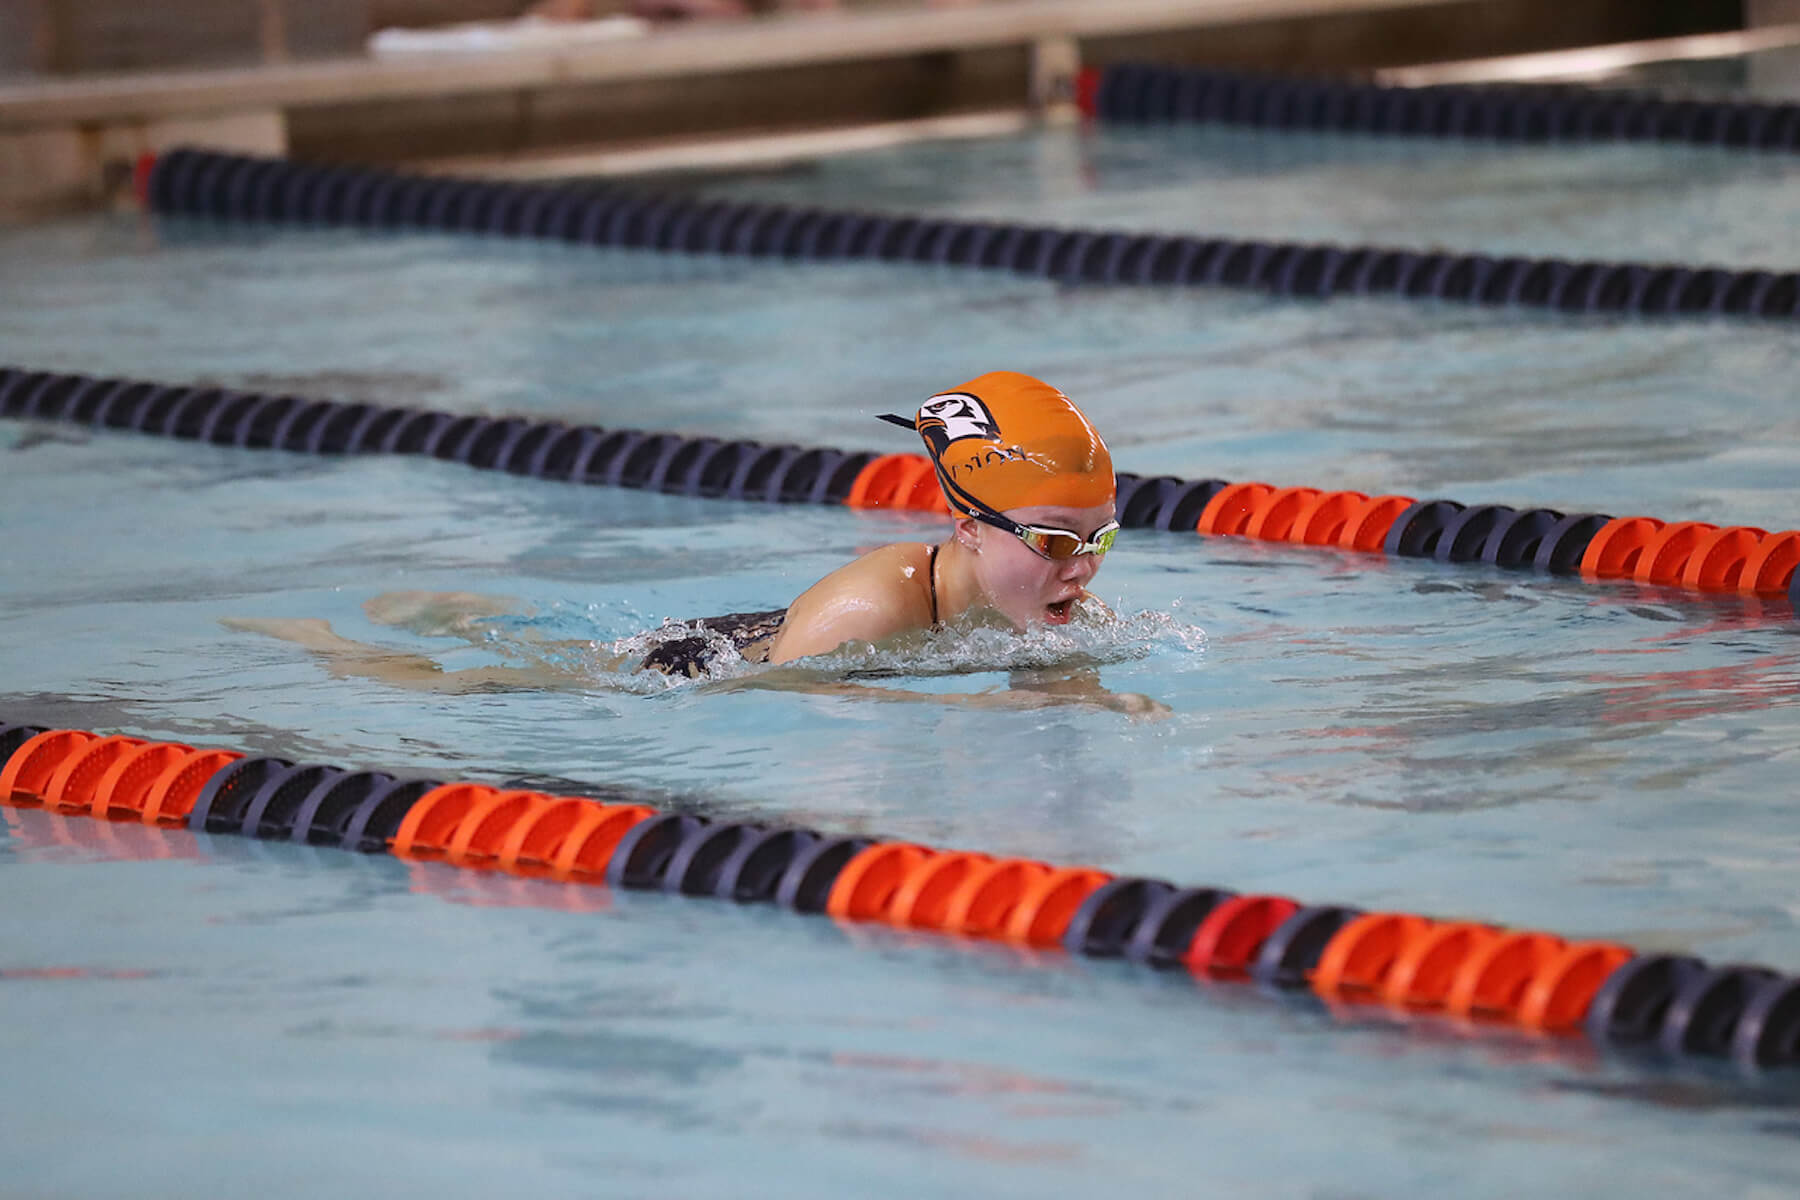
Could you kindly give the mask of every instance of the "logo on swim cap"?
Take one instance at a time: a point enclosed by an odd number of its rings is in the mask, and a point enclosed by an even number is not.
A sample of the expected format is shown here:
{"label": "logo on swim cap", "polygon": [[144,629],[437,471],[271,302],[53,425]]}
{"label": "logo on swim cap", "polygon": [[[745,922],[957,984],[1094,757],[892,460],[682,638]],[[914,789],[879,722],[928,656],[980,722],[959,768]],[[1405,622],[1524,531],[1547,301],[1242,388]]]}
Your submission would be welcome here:
{"label": "logo on swim cap", "polygon": [[987,407],[978,397],[966,392],[949,392],[932,397],[920,407],[915,426],[927,443],[935,457],[940,456],[951,443],[966,438],[998,439],[1000,435],[999,425]]}

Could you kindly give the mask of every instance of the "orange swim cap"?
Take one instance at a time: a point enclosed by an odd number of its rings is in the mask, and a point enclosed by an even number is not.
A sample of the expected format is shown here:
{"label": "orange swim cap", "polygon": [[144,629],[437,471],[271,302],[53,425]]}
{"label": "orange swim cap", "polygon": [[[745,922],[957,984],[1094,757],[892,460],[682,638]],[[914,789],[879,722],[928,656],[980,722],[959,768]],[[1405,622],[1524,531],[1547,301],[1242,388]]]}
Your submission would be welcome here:
{"label": "orange swim cap", "polygon": [[1113,499],[1116,485],[1110,453],[1098,432],[1062,392],[1033,377],[1016,372],[990,372],[924,402],[911,424],[923,438],[951,508],[968,516],[974,506],[998,511],[1035,506],[1097,507]]}

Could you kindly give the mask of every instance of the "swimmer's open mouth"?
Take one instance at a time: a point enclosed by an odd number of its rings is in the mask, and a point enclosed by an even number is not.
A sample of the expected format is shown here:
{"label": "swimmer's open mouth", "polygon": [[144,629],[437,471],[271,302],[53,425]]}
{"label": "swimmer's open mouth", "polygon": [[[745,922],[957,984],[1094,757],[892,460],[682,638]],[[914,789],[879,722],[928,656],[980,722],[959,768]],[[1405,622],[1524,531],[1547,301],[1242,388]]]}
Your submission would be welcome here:
{"label": "swimmer's open mouth", "polygon": [[1045,606],[1046,622],[1050,624],[1066,624],[1071,618],[1074,597],[1066,599]]}

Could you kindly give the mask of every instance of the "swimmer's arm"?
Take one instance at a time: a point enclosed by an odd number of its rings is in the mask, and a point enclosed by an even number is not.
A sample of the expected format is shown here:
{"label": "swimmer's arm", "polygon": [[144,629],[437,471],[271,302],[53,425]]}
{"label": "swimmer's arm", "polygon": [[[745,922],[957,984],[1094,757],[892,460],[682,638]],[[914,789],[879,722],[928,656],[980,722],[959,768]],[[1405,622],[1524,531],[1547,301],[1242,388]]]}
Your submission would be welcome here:
{"label": "swimmer's arm", "polygon": [[859,684],[839,679],[822,678],[800,667],[739,677],[704,685],[712,691],[769,690],[888,702],[921,703],[977,710],[1021,711],[1066,706],[1099,708],[1158,719],[1171,713],[1168,707],[1146,696],[1134,693],[1113,693],[1099,685],[1097,674],[1080,684],[1057,687],[1043,680],[1026,680],[1023,674],[1015,675],[1015,686],[1006,690],[975,693],[932,693]]}

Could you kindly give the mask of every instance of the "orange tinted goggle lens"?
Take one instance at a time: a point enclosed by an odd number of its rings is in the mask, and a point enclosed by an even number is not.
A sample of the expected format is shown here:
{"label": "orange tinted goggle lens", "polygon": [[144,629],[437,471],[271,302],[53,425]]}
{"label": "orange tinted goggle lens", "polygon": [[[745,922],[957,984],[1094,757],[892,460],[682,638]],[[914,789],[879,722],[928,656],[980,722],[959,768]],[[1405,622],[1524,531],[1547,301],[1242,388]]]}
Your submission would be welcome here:
{"label": "orange tinted goggle lens", "polygon": [[1066,560],[1083,552],[1102,556],[1111,549],[1119,528],[1116,522],[1110,522],[1094,533],[1090,539],[1085,539],[1074,532],[1027,526],[1022,526],[1019,535],[1026,544],[1039,553],[1053,560]]}

